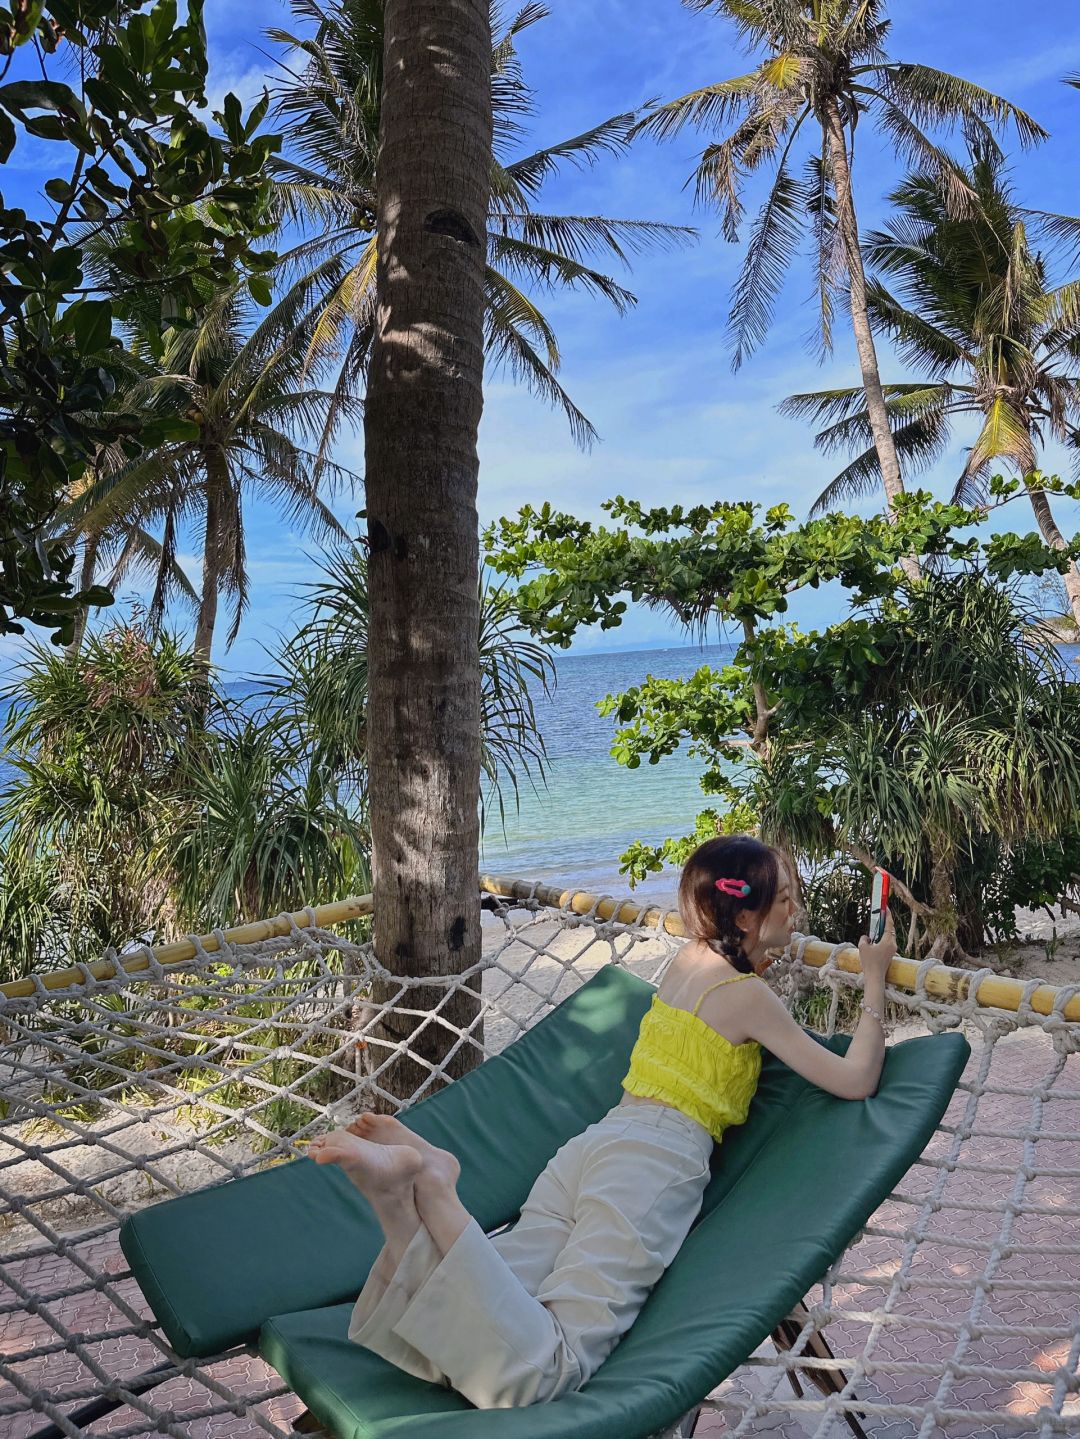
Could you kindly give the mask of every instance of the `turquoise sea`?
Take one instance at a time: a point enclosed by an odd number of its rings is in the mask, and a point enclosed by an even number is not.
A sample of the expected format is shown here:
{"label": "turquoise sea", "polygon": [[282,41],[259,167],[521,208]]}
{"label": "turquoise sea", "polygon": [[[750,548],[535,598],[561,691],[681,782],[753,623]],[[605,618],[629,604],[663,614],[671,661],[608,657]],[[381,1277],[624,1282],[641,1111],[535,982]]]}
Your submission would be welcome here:
{"label": "turquoise sea", "polygon": [[[690,832],[697,813],[709,803],[697,783],[703,766],[680,751],[653,766],[646,761],[634,772],[616,763],[609,755],[618,720],[597,714],[596,701],[640,683],[648,676],[673,678],[689,676],[704,663],[716,668],[728,661],[735,647],[714,645],[557,657],[557,683],[551,695],[536,697],[537,720],[548,754],[546,786],[521,785],[517,809],[512,791],[505,792],[505,834],[496,809],[487,813],[481,860],[484,871],[502,876],[565,882],[566,886],[622,893],[629,887],[618,871],[619,856],[635,838],[654,843]],[[652,899],[672,895],[674,871],[651,878],[635,892]]]}
{"label": "turquoise sea", "polygon": [[[501,823],[497,806],[488,806],[480,868],[498,876],[535,879],[609,893],[627,893],[629,884],[619,873],[619,857],[636,838],[654,843],[690,832],[697,813],[709,803],[697,783],[703,766],[681,751],[653,766],[645,763],[632,772],[614,762],[609,752],[618,721],[597,714],[596,701],[642,682],[649,675],[665,678],[687,677],[703,664],[718,668],[731,656],[733,646],[713,645],[556,657],[557,682],[549,695],[535,695],[538,724],[548,750],[546,784],[522,778],[517,806],[510,786],[504,789],[505,824]],[[674,894],[675,870],[650,877],[635,893],[651,900],[670,900]],[[1080,679],[1080,646],[1063,647],[1063,657]],[[239,681],[226,687],[241,704],[251,692],[251,685]],[[0,756],[0,785],[6,768]]]}
{"label": "turquoise sea", "polygon": [[[595,701],[639,683],[648,675],[667,678],[687,676],[704,663],[717,668],[732,655],[734,646],[705,646],[561,657],[557,659],[557,686],[551,695],[537,699],[537,716],[550,761],[546,788],[522,790],[519,810],[515,812],[512,795],[507,798],[505,835],[495,814],[488,817],[482,855],[482,869],[500,876],[533,878],[606,893],[627,893],[627,879],[619,874],[619,857],[635,838],[653,842],[691,832],[696,814],[711,803],[697,785],[703,765],[681,751],[653,766],[646,762],[633,772],[615,763],[609,752],[617,721],[598,715]],[[677,871],[670,869],[641,883],[634,894],[656,902],[673,900]],[[1062,646],[1061,655],[1080,680],[1080,646]]]}

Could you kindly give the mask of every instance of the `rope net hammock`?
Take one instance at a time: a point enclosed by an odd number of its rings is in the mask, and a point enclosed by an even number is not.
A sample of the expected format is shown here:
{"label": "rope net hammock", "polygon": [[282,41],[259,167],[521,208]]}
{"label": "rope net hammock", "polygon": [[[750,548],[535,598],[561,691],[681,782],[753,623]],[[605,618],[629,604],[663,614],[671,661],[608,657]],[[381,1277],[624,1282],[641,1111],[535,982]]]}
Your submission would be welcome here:
{"label": "rope net hammock", "polygon": [[[394,1052],[374,1063],[364,1041],[387,1007],[409,1014],[411,989],[468,985],[481,998],[484,1055],[496,1054],[606,964],[620,965],[657,984],[681,941],[675,914],[523,882],[485,879],[484,954],[477,969],[448,981],[401,979],[381,969],[368,942],[346,938],[332,927],[371,912],[363,898],[5,985],[0,1002],[0,1436],[165,1434],[180,1439],[285,1439],[303,1406],[252,1351],[237,1349],[206,1361],[178,1358],[156,1326],[116,1242],[120,1222],[139,1207],[257,1171],[302,1154],[307,1140],[372,1104]],[[704,1402],[697,1434],[845,1435],[844,1413],[857,1412],[872,1439],[926,1439],[932,1435],[1080,1435],[1080,997],[1069,989],[898,959],[889,974],[893,1037],[962,1026],[972,1057],[946,1115],[920,1160],[810,1294],[791,1349],[765,1344]],[[816,1027],[832,1030],[846,990],[859,985],[853,950],[798,936],[772,973],[792,1005],[819,985]],[[829,1398],[806,1381],[828,1370],[841,1378]],[[440,1086],[440,1068],[427,1065],[414,1099]],[[391,986],[385,1006],[370,1002],[375,980]],[[461,1045],[476,1045],[476,1028],[455,1033]]]}

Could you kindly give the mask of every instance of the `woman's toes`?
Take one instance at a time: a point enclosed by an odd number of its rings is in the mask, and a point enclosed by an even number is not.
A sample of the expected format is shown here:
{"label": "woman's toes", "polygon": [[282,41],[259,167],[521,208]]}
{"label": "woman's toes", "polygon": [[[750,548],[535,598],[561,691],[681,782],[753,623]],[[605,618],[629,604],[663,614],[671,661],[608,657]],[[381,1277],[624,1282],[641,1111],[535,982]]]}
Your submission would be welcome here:
{"label": "woman's toes", "polygon": [[411,1184],[422,1167],[423,1162],[419,1154],[404,1146],[389,1146],[374,1144],[345,1128],[312,1142],[309,1151],[316,1163],[338,1163],[348,1176],[365,1192],[394,1189]]}
{"label": "woman's toes", "polygon": [[386,1145],[406,1145],[425,1153],[433,1148],[430,1144],[412,1131],[393,1116],[378,1114],[365,1114],[358,1117],[356,1123],[359,1127],[352,1131],[367,1140]]}

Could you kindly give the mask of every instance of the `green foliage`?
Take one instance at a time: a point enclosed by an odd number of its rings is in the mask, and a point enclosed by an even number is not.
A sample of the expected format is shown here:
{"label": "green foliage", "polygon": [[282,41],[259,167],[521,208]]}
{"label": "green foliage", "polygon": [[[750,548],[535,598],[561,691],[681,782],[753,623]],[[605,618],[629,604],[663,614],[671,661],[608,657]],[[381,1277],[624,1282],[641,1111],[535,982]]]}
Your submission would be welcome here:
{"label": "green foliage", "polygon": [[[1020,579],[1063,568],[1080,549],[1080,538],[1059,552],[1032,535],[977,536],[986,512],[942,505],[917,492],[899,496],[893,519],[834,516],[796,526],[783,506],[764,514],[750,504],[648,510],[619,498],[605,507],[624,527],[594,527],[545,506],[491,526],[484,539],[495,567],[521,581],[516,600],[524,623],[550,642],[567,644],[581,624],[619,624],[618,593],[666,607],[703,633],[710,620],[738,622],[744,636],[732,661],[718,672],[704,666],[686,680],[647,680],[600,706],[621,723],[612,752],[626,767],[658,762],[684,744],[704,765],[703,791],[725,802],[700,816],[695,834],[657,846],[634,845],[622,859],[633,879],[682,859],[697,840],[726,827],[755,829],[809,866],[845,855],[861,864],[885,863],[908,882],[919,903],[924,937],[949,952],[983,924],[956,872],[983,850],[1010,851],[1031,841],[1057,841],[1080,807],[1080,689],[1066,682],[1021,593]],[[850,616],[818,633],[777,622],[793,590],[832,579],[848,591]],[[924,556],[926,579],[909,583],[897,563],[908,552]],[[1004,504],[1020,487],[995,478],[990,490]],[[1075,495],[1080,487],[1046,482]]]}
{"label": "green foliage", "polygon": [[[603,504],[620,528],[596,527],[544,504],[538,511],[526,505],[515,519],[504,518],[486,529],[483,540],[493,569],[520,581],[516,601],[522,622],[547,643],[567,649],[579,625],[618,626],[627,606],[621,595],[667,608],[688,626],[702,631],[709,620],[753,627],[786,612],[790,592],[838,580],[856,604],[889,597],[897,587],[900,558],[913,552],[929,560],[956,563],[981,559],[993,577],[1063,571],[1080,552],[1080,536],[1060,552],[1046,545],[1037,534],[962,538],[960,531],[984,525],[988,511],[938,503],[925,491],[898,495],[890,517],[834,514],[795,525],[787,505],[773,507],[758,524],[759,507],[749,502],[721,502],[708,506],[647,509],[621,497]],[[866,633],[855,628],[832,637],[868,666],[879,661]],[[1073,498],[1080,498],[1080,483],[1042,482]],[[1016,492],[1002,480],[993,491],[1003,502]]]}
{"label": "green foliage", "polygon": [[344,803],[335,773],[320,766],[311,752],[300,752],[284,743],[275,715],[264,710],[251,716],[221,714],[206,745],[189,759],[184,775],[185,811],[175,832],[161,835],[160,860],[173,866],[178,909],[185,929],[200,932],[293,909],[315,900],[369,892],[368,835],[355,810]]}
{"label": "green foliage", "polygon": [[849,860],[830,861],[812,862],[807,865],[803,885],[803,905],[806,913],[805,932],[827,938],[834,942],[857,943],[860,936],[866,933],[869,916],[870,886],[865,868]]}
{"label": "green foliage", "polygon": [[154,842],[172,831],[185,807],[184,765],[206,742],[203,720],[206,687],[189,654],[168,634],[151,641],[139,626],[119,626],[93,639],[74,660],[38,645],[18,680],[3,693],[10,706],[4,732],[5,760],[13,769],[0,798],[0,832],[4,839],[0,892],[0,969],[10,978],[51,960],[51,965],[98,954],[107,946],[169,930],[175,918],[169,848]]}
{"label": "green foliage", "polygon": [[1075,906],[1080,900],[1080,825],[1074,824],[1064,829],[1054,840],[1034,839],[995,854],[982,875],[982,914],[987,931],[996,940],[1005,941],[1017,938],[1016,907],[1032,909],[1060,905],[1063,898]]}
{"label": "green foliage", "polygon": [[[290,10],[314,32],[301,36],[275,28],[268,33],[300,57],[275,92],[276,114],[284,121],[289,153],[272,163],[275,206],[282,215],[303,226],[306,238],[287,257],[297,268],[296,289],[310,296],[318,322],[310,341],[311,360],[332,355],[340,364],[344,385],[355,388],[364,372],[374,332],[377,204],[376,161],[383,54],[383,5],[377,0],[290,0]],[[519,34],[548,15],[545,4],[528,3],[505,26],[494,5],[491,81],[494,128],[485,299],[487,366],[504,371],[565,414],[575,440],[587,446],[596,436],[592,425],[558,381],[562,360],[557,334],[536,297],[559,291],[577,291],[601,297],[622,313],[636,303],[634,295],[604,270],[609,263],[627,266],[632,255],[685,242],[694,233],[682,227],[589,214],[550,214],[543,202],[545,184],[569,164],[583,168],[626,150],[636,114],[615,115],[576,135],[532,152],[522,150],[523,121],[535,111],[534,95],[524,78],[516,46]]]}
{"label": "green foliage", "polygon": [[[366,557],[358,547],[336,550],[323,565],[324,577],[309,587],[309,615],[275,658],[280,677],[268,681],[269,709],[279,733],[299,761],[307,755],[314,770],[334,773],[353,802],[363,805],[366,795],[367,654],[369,601]],[[537,728],[533,694],[552,685],[555,670],[546,649],[528,639],[519,626],[511,595],[487,575],[480,576],[481,761],[488,786],[485,809],[494,804],[503,815],[506,788],[517,798],[520,779],[544,778],[544,746]]]}
{"label": "green foliage", "polygon": [[660,846],[648,845],[641,841],[634,841],[620,858],[620,872],[628,875],[632,886],[646,878],[648,874],[661,872],[666,865],[681,867],[693,851],[703,842],[719,834],[754,833],[757,829],[758,817],[750,805],[737,800],[723,814],[711,808],[697,814],[694,832],[680,838],[668,838]]}
{"label": "green foliage", "polygon": [[[238,266],[259,274],[274,261],[252,243],[268,230],[268,184],[261,173],[278,141],[255,133],[266,111],[262,102],[245,121],[233,95],[217,117],[225,136],[216,135],[196,113],[206,102],[206,47],[201,0],[189,0],[186,21],[179,23],[175,0],[159,0],[147,14],[143,0],[97,0],[89,6],[57,1],[0,13],[0,54],[36,41],[42,67],[52,62],[66,78],[19,79],[0,86],[0,158],[7,159],[23,134],[50,141],[61,172],[42,182],[55,212],[46,220],[0,204],[0,606],[0,633],[21,631],[20,619],[56,626],[54,641],[70,641],[80,605],[108,602],[100,589],[73,595],[71,555],[48,533],[58,502],[100,450],[117,444],[128,459],[171,438],[175,427],[168,416],[141,414],[114,403],[126,362],[114,329],[135,308],[153,300],[159,334],[210,290],[232,280]],[[106,228],[121,234],[113,259],[125,285],[105,295],[87,281],[83,252],[87,239]],[[195,216],[185,210],[199,200],[205,207]]]}

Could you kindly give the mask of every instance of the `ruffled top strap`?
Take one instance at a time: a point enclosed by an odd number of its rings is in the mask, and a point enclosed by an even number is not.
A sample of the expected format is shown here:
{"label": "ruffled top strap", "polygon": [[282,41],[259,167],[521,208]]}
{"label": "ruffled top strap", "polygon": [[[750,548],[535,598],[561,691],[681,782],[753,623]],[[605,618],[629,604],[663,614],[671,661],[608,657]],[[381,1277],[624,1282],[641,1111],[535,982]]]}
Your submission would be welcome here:
{"label": "ruffled top strap", "polygon": [[758,978],[754,972],[747,972],[726,978],[707,988],[701,995],[691,1012],[694,1016],[698,1016],[698,1011],[703,1000],[715,990],[724,985],[736,982],[745,979]]}

